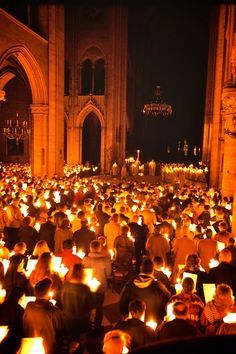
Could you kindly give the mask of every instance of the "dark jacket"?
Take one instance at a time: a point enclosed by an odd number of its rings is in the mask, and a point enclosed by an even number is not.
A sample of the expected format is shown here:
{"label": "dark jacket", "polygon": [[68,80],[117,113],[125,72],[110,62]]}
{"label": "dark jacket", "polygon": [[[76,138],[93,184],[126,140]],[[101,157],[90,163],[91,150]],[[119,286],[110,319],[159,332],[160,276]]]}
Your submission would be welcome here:
{"label": "dark jacket", "polygon": [[208,283],[212,283],[219,284],[224,283],[229,285],[233,291],[234,297],[236,294],[236,267],[232,266],[230,263],[222,262],[217,267],[211,268],[208,274]]}
{"label": "dark jacket", "polygon": [[200,331],[196,328],[194,327],[185,320],[183,319],[179,319],[175,318],[174,320],[167,322],[163,322],[157,329],[157,340],[168,340],[170,339],[184,337],[201,335]]}
{"label": "dark jacket", "polygon": [[63,285],[61,296],[61,302],[63,311],[65,318],[67,330],[70,335],[74,340],[78,339],[78,335],[89,330],[90,326],[90,313],[94,305],[94,298],[92,293],[87,285],[81,283],[77,283],[77,284],[66,281]]}
{"label": "dark jacket", "polygon": [[63,341],[66,337],[65,336],[65,323],[63,314],[61,310],[55,306],[49,301],[44,299],[36,299],[36,302],[29,302],[26,307],[23,319],[24,337],[34,337],[36,332],[38,337],[42,337],[45,350],[45,354],[57,354],[62,353],[63,345]]}
{"label": "dark jacket", "polygon": [[81,229],[78,230],[74,232],[72,239],[75,244],[77,248],[77,252],[80,248],[81,249],[86,253],[86,256],[89,252],[90,248],[89,249],[90,243],[91,241],[96,239],[96,237],[95,232],[91,231],[88,227],[84,226],[82,226]]}
{"label": "dark jacket", "polygon": [[130,301],[137,298],[143,300],[146,304],[146,311],[145,316],[148,321],[151,318],[158,323],[163,319],[166,313],[165,308],[170,294],[166,292],[162,289],[161,283],[154,279],[154,276],[149,274],[140,273],[137,277],[129,281],[122,290],[120,301],[120,311],[122,315],[128,315],[128,308]]}
{"label": "dark jacket", "polygon": [[39,232],[39,238],[40,240],[44,240],[46,241],[48,245],[50,250],[53,251],[54,249],[54,238],[56,229],[56,225],[51,222],[52,221],[47,221],[46,223],[42,224],[41,225]]}
{"label": "dark jacket", "polygon": [[132,318],[127,320],[118,322],[115,327],[115,329],[118,329],[123,331],[127,333],[131,336],[131,349],[143,346],[143,345],[147,344],[156,340],[156,336],[154,331],[151,327],[147,326],[144,322],[140,320],[135,318]]}
{"label": "dark jacket", "polygon": [[19,229],[18,236],[20,242],[25,242],[26,244],[28,253],[32,254],[35,246],[39,239],[39,235],[37,231],[31,226],[23,226]]}

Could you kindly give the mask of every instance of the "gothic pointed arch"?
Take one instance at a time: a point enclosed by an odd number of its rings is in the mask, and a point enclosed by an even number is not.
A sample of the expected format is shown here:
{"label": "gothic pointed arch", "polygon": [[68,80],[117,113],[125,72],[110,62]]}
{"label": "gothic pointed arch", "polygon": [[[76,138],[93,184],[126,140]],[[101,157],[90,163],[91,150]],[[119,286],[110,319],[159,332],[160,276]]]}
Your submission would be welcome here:
{"label": "gothic pointed arch", "polygon": [[[27,76],[30,85],[32,97],[32,104],[47,104],[48,102],[47,88],[43,74],[41,70],[40,66],[30,51],[23,45],[17,45],[9,48],[0,56],[0,69],[7,65],[9,58],[13,57],[15,61],[21,65],[25,72]],[[7,77],[2,74],[2,78],[0,75],[0,87],[2,80]]]}

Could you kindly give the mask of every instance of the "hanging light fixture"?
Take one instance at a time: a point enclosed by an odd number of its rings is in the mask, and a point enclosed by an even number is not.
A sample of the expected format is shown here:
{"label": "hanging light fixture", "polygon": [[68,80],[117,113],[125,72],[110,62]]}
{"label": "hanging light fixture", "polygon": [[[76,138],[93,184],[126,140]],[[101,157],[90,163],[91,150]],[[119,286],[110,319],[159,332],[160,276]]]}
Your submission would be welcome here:
{"label": "hanging light fixture", "polygon": [[165,103],[162,96],[162,92],[160,86],[156,86],[154,93],[153,99],[150,103],[146,103],[144,106],[143,110],[143,114],[147,116],[155,116],[153,117],[162,116],[170,116],[172,113],[172,108],[170,104]]}
{"label": "hanging light fixture", "polygon": [[16,114],[16,118],[13,120],[7,120],[7,124],[6,127],[3,128],[3,133],[6,137],[8,139],[12,140],[16,140],[16,145],[19,145],[19,141],[27,139],[30,133],[30,130],[28,126],[28,122],[26,120],[22,121],[19,120],[19,116],[17,112]]}

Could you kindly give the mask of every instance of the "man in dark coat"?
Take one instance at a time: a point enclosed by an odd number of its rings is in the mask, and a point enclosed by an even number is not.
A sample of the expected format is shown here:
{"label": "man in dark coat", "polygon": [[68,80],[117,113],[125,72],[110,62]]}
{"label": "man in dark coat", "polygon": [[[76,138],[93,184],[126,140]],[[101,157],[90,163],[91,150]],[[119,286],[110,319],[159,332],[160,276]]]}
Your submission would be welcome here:
{"label": "man in dark coat", "polygon": [[157,340],[167,340],[175,338],[194,336],[201,335],[200,331],[195,327],[188,322],[187,319],[188,309],[187,304],[181,301],[178,301],[173,304],[173,315],[176,317],[172,320],[167,322],[164,321],[157,329],[156,336],[157,334]]}
{"label": "man in dark coat", "polygon": [[219,257],[219,261],[220,263],[217,267],[211,268],[208,274],[208,278],[207,282],[210,283],[220,284],[224,283],[229,285],[233,291],[234,297],[236,294],[236,267],[235,267],[231,264],[232,256],[231,252],[229,249],[225,248],[220,252]]}
{"label": "man in dark coat", "polygon": [[96,235],[95,232],[90,230],[88,224],[88,220],[86,219],[83,220],[81,220],[81,229],[78,230],[74,232],[72,239],[77,248],[77,252],[80,249],[82,249],[85,253],[87,256],[90,250],[90,242],[96,239]]}
{"label": "man in dark coat", "polygon": [[45,354],[62,354],[66,353],[65,342],[67,342],[65,332],[65,323],[63,314],[61,310],[57,307],[52,304],[49,299],[49,293],[51,288],[52,282],[48,277],[43,280],[38,282],[35,287],[35,294],[36,298],[35,302],[29,302],[26,307],[25,312],[23,316],[24,337],[34,337],[36,333],[38,337],[42,337],[45,350]]}
{"label": "man in dark coat", "polygon": [[142,300],[137,299],[130,302],[129,307],[129,312],[130,316],[126,320],[118,322],[115,327],[115,328],[123,331],[129,334],[131,338],[131,349],[135,348],[140,347],[156,340],[154,329],[153,329],[145,324],[142,319],[145,315],[146,305]]}
{"label": "man in dark coat", "polygon": [[39,235],[35,228],[31,226],[31,217],[27,216],[23,218],[22,225],[19,230],[18,234],[19,240],[20,242],[24,242],[26,244],[28,253],[31,254],[32,254],[35,246],[39,239]]}
{"label": "man in dark coat", "polygon": [[40,240],[44,240],[46,241],[48,245],[50,250],[53,251],[54,249],[54,240],[56,228],[56,226],[52,221],[53,218],[52,217],[48,217],[48,220],[44,223],[42,223],[39,232],[39,238]]}
{"label": "man in dark coat", "polygon": [[138,276],[128,282],[124,287],[121,294],[120,301],[120,311],[123,316],[128,315],[128,308],[130,301],[138,298],[144,301],[147,306],[145,316],[147,320],[151,318],[158,323],[164,319],[165,313],[165,307],[168,301],[170,294],[160,281],[155,280],[153,273],[153,263],[150,258],[145,258],[142,262],[141,267],[141,271]]}

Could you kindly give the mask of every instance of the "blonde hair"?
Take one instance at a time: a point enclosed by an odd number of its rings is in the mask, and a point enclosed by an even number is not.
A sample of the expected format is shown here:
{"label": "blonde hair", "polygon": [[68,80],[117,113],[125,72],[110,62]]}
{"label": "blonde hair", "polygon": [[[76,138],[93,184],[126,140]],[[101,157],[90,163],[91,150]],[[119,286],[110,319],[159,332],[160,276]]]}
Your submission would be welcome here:
{"label": "blonde hair", "polygon": [[129,334],[124,332],[120,330],[113,330],[108,332],[107,332],[104,337],[103,343],[103,353],[108,354],[122,354],[124,346],[128,348],[130,346],[131,338]]}
{"label": "blonde hair", "polygon": [[233,292],[230,286],[226,284],[219,284],[218,286],[217,284],[216,291],[214,297],[214,301],[216,306],[224,308],[229,308],[233,306],[234,304],[234,299]]}
{"label": "blonde hair", "polygon": [[34,248],[33,253],[33,254],[31,255],[40,257],[42,253],[49,252],[50,254],[50,250],[48,245],[46,241],[45,240],[41,240],[37,242]]}

